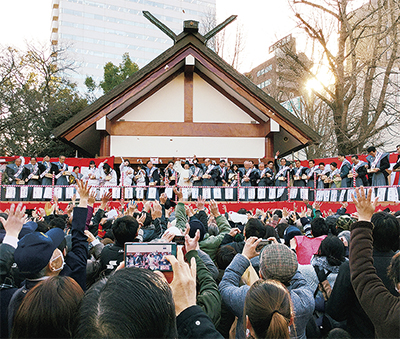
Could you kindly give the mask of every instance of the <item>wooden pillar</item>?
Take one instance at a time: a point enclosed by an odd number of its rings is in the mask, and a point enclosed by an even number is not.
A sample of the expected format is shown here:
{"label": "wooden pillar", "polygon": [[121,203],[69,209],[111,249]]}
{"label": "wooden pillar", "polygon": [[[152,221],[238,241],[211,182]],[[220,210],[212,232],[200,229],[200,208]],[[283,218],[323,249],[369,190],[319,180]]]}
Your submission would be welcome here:
{"label": "wooden pillar", "polygon": [[274,135],[273,133],[269,133],[269,134],[265,139],[265,156],[266,160],[273,160],[275,155],[274,152]]}
{"label": "wooden pillar", "polygon": [[184,122],[193,122],[193,75],[195,64],[195,60],[193,56],[190,55],[185,58],[184,85]]}
{"label": "wooden pillar", "polygon": [[108,131],[100,131],[100,156],[110,156],[110,135],[106,132]]}

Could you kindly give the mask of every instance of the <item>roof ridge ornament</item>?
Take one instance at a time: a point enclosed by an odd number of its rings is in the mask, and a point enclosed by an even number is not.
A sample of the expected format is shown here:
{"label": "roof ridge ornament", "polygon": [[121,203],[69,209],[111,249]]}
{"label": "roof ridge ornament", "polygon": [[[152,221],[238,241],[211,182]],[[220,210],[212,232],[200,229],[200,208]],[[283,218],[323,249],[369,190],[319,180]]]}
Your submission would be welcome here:
{"label": "roof ridge ornament", "polygon": [[[204,44],[218,33],[237,18],[237,15],[232,15],[223,22],[212,29],[203,36],[198,31],[198,21],[190,20],[184,21],[184,32],[196,33],[200,35],[204,38]],[[163,32],[174,41],[174,45],[177,41],[179,37],[167,26],[159,20],[153,15],[148,11],[143,11],[143,16],[147,19]]]}

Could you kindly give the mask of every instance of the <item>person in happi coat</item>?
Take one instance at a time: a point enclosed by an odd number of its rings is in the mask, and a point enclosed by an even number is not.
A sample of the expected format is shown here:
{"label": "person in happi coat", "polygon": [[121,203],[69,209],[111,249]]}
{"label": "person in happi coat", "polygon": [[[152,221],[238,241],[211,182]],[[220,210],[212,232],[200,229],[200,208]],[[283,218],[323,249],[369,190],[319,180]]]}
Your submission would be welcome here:
{"label": "person in happi coat", "polygon": [[388,180],[389,172],[387,171],[390,167],[389,158],[389,154],[384,152],[378,152],[374,146],[372,146],[367,149],[368,154],[367,158],[369,165],[368,173],[372,175],[372,183],[371,181],[372,186],[384,186],[388,185]]}
{"label": "person in happi coat", "polygon": [[[31,157],[30,162],[26,165],[25,166],[24,175],[24,179],[27,185],[30,186],[34,186],[39,185],[41,184],[40,175],[40,169],[39,164],[35,156]],[[33,187],[28,187],[28,194],[26,200],[26,201],[41,200],[39,199],[33,199]]]}
{"label": "person in happi coat", "polygon": [[341,187],[343,188],[350,187],[352,186],[350,178],[348,178],[348,173],[349,175],[352,166],[350,162],[345,158],[345,155],[341,154],[338,155],[338,160],[341,161],[341,165],[339,169],[341,180]]}
{"label": "person in happi coat", "polygon": [[352,168],[350,172],[352,183],[351,181],[351,186],[355,186],[353,184],[354,178],[355,176],[355,181],[356,187],[364,186],[368,186],[368,180],[366,176],[367,174],[367,170],[366,165],[369,165],[365,162],[360,160],[358,156],[356,155],[352,155],[351,157],[352,165],[353,163]]}
{"label": "person in happi coat", "polygon": [[[24,171],[25,167],[24,166],[25,160],[22,156],[16,159],[15,159],[14,163],[8,164],[6,168],[5,172],[8,178],[7,184],[10,185],[22,185],[26,183],[23,179]],[[11,198],[8,200],[13,201],[19,201],[20,199],[20,189],[19,187],[15,187],[15,193],[14,198]]]}
{"label": "person in happi coat", "polygon": [[[159,171],[157,167],[153,165],[152,161],[148,160],[146,164],[146,185],[152,187],[161,185],[160,184],[160,176]],[[155,199],[158,200],[159,196],[159,189],[155,187],[156,191]],[[153,197],[149,198],[149,194],[152,190],[149,189],[147,192],[147,200],[154,200]]]}
{"label": "person in happi coat", "polygon": [[[54,183],[58,186],[67,186],[69,185],[68,176],[72,174],[68,171],[68,166],[65,162],[66,157],[64,155],[60,155],[59,157],[59,161],[55,163],[53,163],[57,169],[57,173],[55,175],[56,183]],[[65,193],[66,187],[62,187],[61,201],[65,201]]]}

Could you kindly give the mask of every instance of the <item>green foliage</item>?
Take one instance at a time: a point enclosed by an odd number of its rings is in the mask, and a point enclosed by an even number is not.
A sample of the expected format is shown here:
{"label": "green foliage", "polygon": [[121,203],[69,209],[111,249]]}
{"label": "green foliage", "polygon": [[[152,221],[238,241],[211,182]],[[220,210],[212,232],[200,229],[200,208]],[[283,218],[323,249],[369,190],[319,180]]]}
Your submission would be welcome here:
{"label": "green foliage", "polygon": [[121,83],[133,74],[139,70],[138,65],[131,60],[128,53],[123,54],[123,60],[118,67],[111,62],[108,62],[104,67],[104,80],[100,82],[100,86],[103,90],[105,94]]}
{"label": "green foliage", "polygon": [[42,156],[46,155],[55,156],[61,153],[72,157],[75,153],[74,149],[58,140],[51,138],[51,131],[87,106],[87,100],[81,97],[76,90],[75,85],[62,78],[60,74],[64,70],[56,67],[62,52],[39,50],[30,46],[27,52],[23,52],[10,48],[0,49],[0,144],[4,155],[20,155],[29,156],[33,155]]}

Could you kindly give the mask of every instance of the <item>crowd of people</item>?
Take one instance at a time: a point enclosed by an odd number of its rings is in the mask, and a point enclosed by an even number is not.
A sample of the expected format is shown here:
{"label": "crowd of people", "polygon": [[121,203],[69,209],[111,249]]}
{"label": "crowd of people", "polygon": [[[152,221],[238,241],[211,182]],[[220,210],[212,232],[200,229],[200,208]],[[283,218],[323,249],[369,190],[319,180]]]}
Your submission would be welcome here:
{"label": "crowd of people", "polygon": [[[102,195],[100,207],[94,208],[97,192],[91,192],[88,183],[77,179],[76,187],[80,203],[68,205],[64,211],[48,202],[46,208],[29,212],[20,204],[0,213],[1,338],[276,338],[400,338],[400,263],[399,240],[400,232],[399,213],[388,210],[375,212],[378,198],[371,199],[372,189],[357,188],[354,200],[358,213],[346,213],[347,203],[343,203],[336,212],[321,210],[321,202],[306,205],[301,208],[228,212],[226,206],[213,200],[207,202],[199,196],[195,208],[184,202],[182,189],[174,188],[177,204],[162,193],[155,201],[144,201],[141,210],[135,200],[125,204],[115,213],[107,212],[112,192]],[[153,256],[171,263],[173,273],[141,268],[129,267],[134,255],[131,248],[127,259],[124,254],[128,243],[179,244],[178,239],[185,239],[177,248],[176,256],[158,251]]]}
{"label": "crowd of people", "polygon": [[[37,162],[36,157],[31,157],[29,164],[24,165],[24,157],[18,158],[13,163],[6,166],[3,175],[3,184],[16,186],[9,200],[20,201],[44,200],[51,198],[51,191],[46,195],[42,192],[38,195],[34,193],[35,186],[44,185],[51,186],[54,178],[54,185],[61,186],[59,199],[63,200],[71,200],[72,193],[66,196],[66,186],[75,184],[76,180],[83,180],[93,187],[114,187],[119,185],[126,187],[136,186],[135,192],[131,188],[129,199],[135,196],[139,198],[156,199],[165,187],[179,186],[192,188],[184,192],[185,200],[195,199],[200,195],[210,199],[223,200],[237,200],[238,186],[245,188],[239,199],[244,200],[287,200],[287,190],[282,189],[279,194],[272,190],[269,194],[264,191],[256,197],[255,191],[251,194],[250,187],[282,187],[307,188],[306,197],[300,191],[290,198],[301,201],[305,198],[311,200],[315,198],[313,189],[334,188],[344,188],[366,186],[385,186],[389,184],[388,179],[392,170],[400,172],[400,145],[397,146],[398,160],[394,167],[390,170],[389,154],[377,151],[373,146],[368,148],[367,162],[361,161],[357,155],[346,156],[339,153],[340,166],[335,162],[328,163],[322,162],[316,164],[314,160],[308,160],[308,167],[302,165],[300,160],[291,162],[276,153],[275,161],[261,162],[256,166],[252,160],[245,161],[242,166],[236,165],[221,159],[219,164],[213,163],[207,158],[202,165],[194,155],[192,163],[186,162],[182,165],[181,161],[174,162],[170,161],[164,169],[157,168],[150,160],[145,165],[139,165],[134,169],[128,160],[123,159],[119,169],[119,174],[106,162],[101,162],[97,168],[94,161],[90,162],[89,168],[81,173],[79,166],[75,166],[72,172],[68,172],[69,167],[65,162],[65,156],[60,156],[58,162],[50,163],[50,159],[47,155],[42,162]],[[24,195],[21,199],[21,189],[24,185],[28,185]],[[208,190],[203,187],[220,187],[220,190]],[[97,189],[97,199],[101,196],[101,189]],[[5,191],[1,196],[6,197]],[[400,183],[393,182],[393,186]]]}

